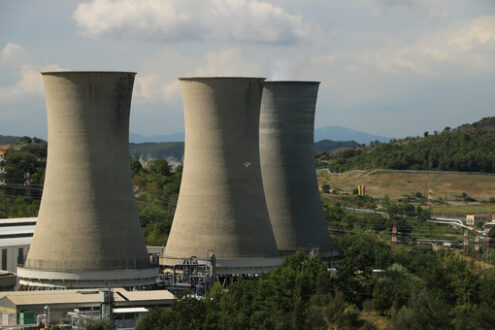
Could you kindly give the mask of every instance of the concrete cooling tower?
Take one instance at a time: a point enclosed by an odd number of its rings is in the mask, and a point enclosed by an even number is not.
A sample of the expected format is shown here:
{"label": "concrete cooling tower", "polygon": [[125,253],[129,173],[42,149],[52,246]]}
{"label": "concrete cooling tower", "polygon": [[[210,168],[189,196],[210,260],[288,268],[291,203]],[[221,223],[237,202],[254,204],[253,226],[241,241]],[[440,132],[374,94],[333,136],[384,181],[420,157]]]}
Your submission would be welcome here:
{"label": "concrete cooling tower", "polygon": [[278,248],[283,256],[299,250],[303,250],[310,254],[314,253],[325,259],[331,259],[338,254],[330,240],[320,199],[314,164],[314,115],[319,83],[315,82],[275,81],[266,82],[264,88],[261,107],[260,124],[260,157],[263,182],[268,209]]}
{"label": "concrete cooling tower", "polygon": [[167,265],[172,265],[192,256],[200,258],[210,253],[216,256],[216,273],[220,275],[245,274],[259,273],[281,263],[267,211],[261,177],[259,157],[259,112],[264,79],[258,78],[180,78],[184,106],[186,133],[183,175],[175,217],[161,263]]}
{"label": "concrete cooling tower", "polygon": [[97,287],[133,287],[154,284],[158,271],[150,264],[140,226],[133,194],[130,172],[128,139],[130,104],[135,73],[119,72],[42,72],[45,87],[48,122],[48,156],[43,195],[33,239],[24,267],[18,268],[19,290]]}

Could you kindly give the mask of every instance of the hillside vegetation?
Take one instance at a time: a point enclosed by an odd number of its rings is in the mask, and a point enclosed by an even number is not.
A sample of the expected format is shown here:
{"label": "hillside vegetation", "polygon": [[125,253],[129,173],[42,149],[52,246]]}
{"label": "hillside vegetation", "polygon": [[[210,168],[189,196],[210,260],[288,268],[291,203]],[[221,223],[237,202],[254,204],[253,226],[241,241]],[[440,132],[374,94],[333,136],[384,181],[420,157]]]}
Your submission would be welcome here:
{"label": "hillside vegetation", "polygon": [[357,147],[361,145],[354,141],[334,141],[325,139],[317,142],[314,145],[315,152],[320,152],[331,151],[342,148],[348,148]]}
{"label": "hillside vegetation", "polygon": [[319,167],[327,167],[333,172],[342,172],[355,169],[372,169],[379,168],[403,170],[432,170],[495,173],[495,128],[495,117],[488,117],[472,124],[466,124],[452,130],[448,126],[441,132],[434,132],[434,134],[424,133],[424,137],[409,138],[398,140],[394,140],[386,144],[374,144],[368,147],[359,147],[337,150],[333,152],[324,152],[317,157]]}

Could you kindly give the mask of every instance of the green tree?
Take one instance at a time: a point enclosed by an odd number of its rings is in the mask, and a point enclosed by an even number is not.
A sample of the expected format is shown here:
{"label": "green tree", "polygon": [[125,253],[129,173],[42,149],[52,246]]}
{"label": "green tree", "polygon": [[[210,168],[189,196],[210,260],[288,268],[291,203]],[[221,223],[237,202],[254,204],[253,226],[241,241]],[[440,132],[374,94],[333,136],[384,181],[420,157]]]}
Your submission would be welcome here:
{"label": "green tree", "polygon": [[166,176],[170,176],[171,170],[171,168],[169,164],[166,160],[162,159],[158,160],[156,160],[150,161],[149,169],[153,172],[162,175]]}

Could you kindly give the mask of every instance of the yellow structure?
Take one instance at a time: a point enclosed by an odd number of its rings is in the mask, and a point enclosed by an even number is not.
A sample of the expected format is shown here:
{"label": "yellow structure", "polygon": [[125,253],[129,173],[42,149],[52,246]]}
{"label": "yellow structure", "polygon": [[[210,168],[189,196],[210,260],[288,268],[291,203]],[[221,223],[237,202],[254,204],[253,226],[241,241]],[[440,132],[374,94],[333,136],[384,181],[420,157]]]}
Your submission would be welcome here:
{"label": "yellow structure", "polygon": [[361,196],[365,196],[366,194],[365,189],[365,185],[358,185],[358,195]]}
{"label": "yellow structure", "polygon": [[479,223],[484,223],[492,221],[492,216],[484,214],[478,214],[476,215],[466,215],[466,225],[475,225]]}

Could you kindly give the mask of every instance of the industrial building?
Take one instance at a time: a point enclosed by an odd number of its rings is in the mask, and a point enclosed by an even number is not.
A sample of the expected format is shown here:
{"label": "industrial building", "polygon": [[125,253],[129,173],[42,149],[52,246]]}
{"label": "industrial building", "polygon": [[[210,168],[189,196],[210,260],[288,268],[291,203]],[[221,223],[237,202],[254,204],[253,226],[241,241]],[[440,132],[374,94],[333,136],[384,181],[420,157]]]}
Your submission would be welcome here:
{"label": "industrial building", "polygon": [[23,267],[18,267],[19,290],[106,287],[138,287],[154,285],[158,270],[150,264],[140,226],[132,188],[129,159],[129,119],[134,73],[124,72],[85,72],[64,71],[42,73],[45,88],[48,124],[48,153],[46,173],[42,199],[32,243]]}
{"label": "industrial building", "polygon": [[331,263],[335,262],[339,251],[330,241],[325,218],[321,203],[314,163],[314,120],[319,82],[285,81],[267,81],[264,86],[260,119],[260,148],[261,170],[265,195],[271,222],[280,254],[286,255],[301,250],[311,255],[315,254]]}
{"label": "industrial building", "polygon": [[183,264],[192,256],[196,256],[199,263],[209,262],[213,266],[211,271],[219,275],[254,274],[266,271],[282,263],[277,247],[270,222],[262,182],[259,155],[259,113],[264,79],[260,78],[180,78],[185,118],[185,149],[183,174],[177,206],[171,230],[163,256],[160,260],[161,265],[172,267],[177,264]]}
{"label": "industrial building", "polygon": [[1,261],[1,270],[16,273],[17,271],[17,266],[23,264],[29,249],[37,220],[37,218],[13,218],[9,219],[0,219],[0,239]]}
{"label": "industrial building", "polygon": [[[17,324],[21,323],[21,318],[30,315],[31,320],[24,320],[24,324],[35,323],[38,315],[49,314],[43,317],[48,320],[48,324],[66,323],[70,324],[71,318],[77,314],[81,317],[98,317],[101,312],[102,297],[101,291],[94,289],[73,289],[69,290],[18,291],[4,292],[0,292],[0,325]],[[128,308],[127,312],[131,313],[131,308],[143,308],[150,309],[156,307],[162,307],[169,306],[175,298],[173,294],[166,290],[138,291],[128,291],[122,288],[114,288],[112,292],[113,301],[112,306],[117,314],[127,311],[121,308]]]}
{"label": "industrial building", "polygon": [[480,224],[482,224],[493,221],[492,220],[492,215],[488,214],[469,214],[471,215],[466,215],[466,219],[465,221],[466,225],[469,225],[474,226]]}

